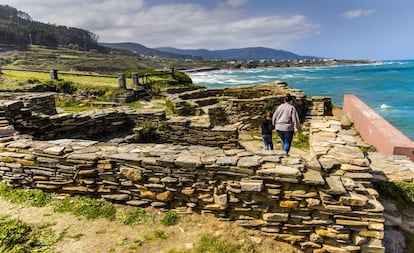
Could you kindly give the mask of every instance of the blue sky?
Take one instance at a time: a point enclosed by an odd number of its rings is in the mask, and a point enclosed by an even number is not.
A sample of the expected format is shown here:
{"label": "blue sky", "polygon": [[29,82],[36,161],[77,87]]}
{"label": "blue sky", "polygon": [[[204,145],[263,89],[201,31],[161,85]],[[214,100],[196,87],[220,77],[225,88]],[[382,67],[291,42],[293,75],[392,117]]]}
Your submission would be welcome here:
{"label": "blue sky", "polygon": [[297,54],[343,59],[368,59],[379,60],[402,59],[414,59],[414,33],[412,33],[414,1],[408,0],[287,0],[198,0],[194,1],[184,0],[15,0],[0,0],[0,4],[7,4],[27,13],[37,21],[86,29],[98,35],[100,42],[136,42],[152,48],[166,46],[188,49],[224,49],[260,46],[290,51]]}

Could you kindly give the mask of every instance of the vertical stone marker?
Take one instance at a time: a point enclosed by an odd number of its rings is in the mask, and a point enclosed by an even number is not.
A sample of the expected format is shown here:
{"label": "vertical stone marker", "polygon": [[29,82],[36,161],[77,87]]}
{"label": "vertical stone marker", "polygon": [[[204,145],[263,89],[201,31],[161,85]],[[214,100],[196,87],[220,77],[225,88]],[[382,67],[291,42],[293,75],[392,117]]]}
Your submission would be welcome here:
{"label": "vertical stone marker", "polygon": [[119,87],[123,89],[126,89],[126,81],[125,74],[120,74],[118,77],[118,79]]}
{"label": "vertical stone marker", "polygon": [[56,69],[52,69],[51,71],[50,69],[50,76],[51,80],[58,80],[58,73]]}

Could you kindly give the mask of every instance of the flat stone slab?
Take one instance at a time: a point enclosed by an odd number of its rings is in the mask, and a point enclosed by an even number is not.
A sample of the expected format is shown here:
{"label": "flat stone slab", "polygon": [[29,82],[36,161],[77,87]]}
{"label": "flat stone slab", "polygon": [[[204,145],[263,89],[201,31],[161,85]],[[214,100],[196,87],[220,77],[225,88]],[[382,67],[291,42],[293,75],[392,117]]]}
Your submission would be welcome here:
{"label": "flat stone slab", "polygon": [[290,167],[281,165],[277,165],[273,168],[267,168],[258,170],[257,173],[259,175],[266,176],[270,176],[283,177],[283,176],[296,178],[297,177],[301,175],[301,174],[298,168]]}
{"label": "flat stone slab", "polygon": [[[135,153],[120,153],[118,154],[114,154],[109,156],[110,159],[125,160],[132,161],[136,161],[138,162],[143,160],[143,158],[139,156]],[[153,158],[154,160],[156,159],[154,158]]]}
{"label": "flat stone slab", "polygon": [[226,166],[236,166],[239,158],[234,156],[222,156],[217,158],[216,163],[217,165]]}
{"label": "flat stone slab", "polygon": [[315,170],[309,170],[304,173],[302,181],[303,182],[307,184],[318,185],[324,185],[325,183],[325,181],[320,172]]}
{"label": "flat stone slab", "polygon": [[329,177],[325,177],[326,182],[328,187],[329,188],[324,191],[327,192],[328,194],[337,195],[343,195],[347,193],[347,192],[343,185],[340,177],[338,176],[331,176]]}
{"label": "flat stone slab", "polygon": [[261,157],[257,156],[248,156],[246,157],[241,157],[238,161],[237,166],[240,167],[244,168],[257,167],[260,165],[260,161]]}
{"label": "flat stone slab", "polygon": [[191,155],[193,156],[187,155],[181,155],[183,156],[178,156],[175,161],[175,165],[188,168],[196,168],[202,166],[201,157],[199,156]]}

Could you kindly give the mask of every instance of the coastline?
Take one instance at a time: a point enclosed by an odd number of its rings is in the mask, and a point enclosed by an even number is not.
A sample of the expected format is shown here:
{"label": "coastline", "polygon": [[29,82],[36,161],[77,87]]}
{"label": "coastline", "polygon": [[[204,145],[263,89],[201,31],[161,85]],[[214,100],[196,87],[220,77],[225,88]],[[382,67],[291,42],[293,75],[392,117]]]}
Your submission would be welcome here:
{"label": "coastline", "polygon": [[[329,60],[327,61],[303,61],[305,62],[300,61],[296,62],[296,61],[277,62],[273,63],[269,62],[264,62],[263,61],[261,65],[260,62],[254,62],[259,64],[257,65],[235,66],[235,64],[240,64],[245,61],[235,61],[232,63],[227,63],[226,67],[214,66],[214,65],[202,67],[187,69],[181,69],[179,70],[185,73],[192,73],[207,72],[221,70],[242,70],[261,69],[265,69],[278,68],[276,69],[285,68],[303,68],[324,67],[347,66],[371,65],[380,64],[384,64],[384,61],[372,60]],[[244,62],[248,63],[249,61]]]}
{"label": "coastline", "polygon": [[335,106],[343,107],[343,96],[345,93],[356,94],[367,104],[384,118],[396,127],[412,140],[414,139],[414,130],[412,127],[414,124],[414,106],[410,100],[410,94],[414,94],[414,86],[411,85],[414,65],[414,61],[399,61],[377,62],[369,64],[339,65],[304,67],[276,68],[265,68],[229,70],[224,70],[189,74],[194,83],[209,88],[216,88],[242,86],[247,86],[281,80],[287,82],[290,87],[300,89],[310,96],[330,96]]}

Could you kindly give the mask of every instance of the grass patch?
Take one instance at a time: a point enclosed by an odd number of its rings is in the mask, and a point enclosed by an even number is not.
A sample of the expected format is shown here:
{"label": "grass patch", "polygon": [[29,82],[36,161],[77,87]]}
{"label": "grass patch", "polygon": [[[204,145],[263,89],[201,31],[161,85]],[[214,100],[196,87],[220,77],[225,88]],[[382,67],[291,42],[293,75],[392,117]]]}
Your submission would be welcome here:
{"label": "grass patch", "polygon": [[31,228],[27,225],[23,223],[16,219],[7,218],[2,216],[0,219],[0,252],[29,252],[30,247],[31,249],[30,236]]}
{"label": "grass patch", "polygon": [[297,148],[304,149],[309,149],[310,144],[309,143],[309,136],[305,134],[302,132],[296,132],[292,141],[292,146]]}
{"label": "grass patch", "polygon": [[0,252],[22,253],[37,252],[54,252],[54,245],[64,237],[66,233],[55,233],[47,226],[30,226],[24,223],[19,220],[3,216],[0,216]]}
{"label": "grass patch", "polygon": [[110,220],[110,221],[115,220],[116,208],[109,203],[104,201],[90,198],[81,196],[81,197],[66,198],[60,201],[53,202],[54,211],[59,212],[69,212],[74,214],[79,217],[83,217],[87,219],[87,220],[91,220],[100,218],[104,218]]}
{"label": "grass patch", "polygon": [[373,146],[366,146],[368,147],[363,146],[359,146],[359,149],[364,153],[373,152],[377,152],[377,149]]}
{"label": "grass patch", "polygon": [[179,216],[177,212],[171,210],[167,212],[161,220],[161,223],[166,226],[172,226],[177,224],[179,220]]}
{"label": "grass patch", "polygon": [[374,188],[378,191],[381,197],[387,198],[393,200],[393,201],[399,210],[409,210],[414,211],[414,183],[404,182],[379,182],[373,182]]}
{"label": "grass patch", "polygon": [[[73,75],[67,74],[58,73],[59,82],[65,81],[63,82],[73,83],[74,86],[81,89],[92,88],[92,89],[101,88],[118,88],[119,86],[117,78],[110,77],[90,76]],[[19,71],[9,70],[2,70],[2,77],[4,80],[4,87],[0,87],[0,88],[4,89],[9,87],[5,86],[14,82],[21,83],[27,82],[29,83],[31,82],[27,80],[35,80],[40,83],[44,83],[57,82],[50,79],[50,73],[44,72]],[[127,87],[132,87],[132,80],[126,78]],[[82,74],[82,72],[75,72],[78,74]]]}
{"label": "grass patch", "polygon": [[228,243],[228,242],[210,234],[204,234],[202,235],[201,235],[197,244],[195,248],[195,252],[212,252],[231,253],[235,253],[240,252],[240,246],[238,245],[232,245]]}
{"label": "grass patch", "polygon": [[117,210],[116,215],[116,220],[120,223],[126,225],[150,224],[154,223],[154,216],[155,215],[146,213],[143,209],[136,208],[134,209],[123,209]]}
{"label": "grass patch", "polygon": [[100,109],[104,109],[105,107],[104,105],[94,104],[91,102],[80,102],[76,99],[73,97],[69,96],[65,97],[61,96],[57,98],[55,102],[57,107],[67,112],[81,112],[91,110]]}
{"label": "grass patch", "polygon": [[143,103],[142,105],[141,101],[137,100],[139,101],[129,102],[131,103],[125,103],[124,105],[132,108],[136,110],[142,109],[143,107]]}
{"label": "grass patch", "polygon": [[12,203],[30,205],[28,206],[42,207],[52,202],[52,193],[47,193],[37,189],[23,190],[15,189],[5,184],[0,184],[0,196]]}
{"label": "grass patch", "polygon": [[165,105],[166,109],[165,110],[167,115],[171,116],[173,115],[177,115],[177,111],[174,104],[170,99],[166,98],[165,101]]}
{"label": "grass patch", "polygon": [[155,230],[154,233],[154,237],[158,239],[162,239],[164,240],[168,238],[168,233],[166,231],[160,230]]}
{"label": "grass patch", "polygon": [[215,252],[224,253],[236,253],[241,252],[241,245],[233,245],[228,242],[210,234],[202,234],[199,238],[194,248],[192,249],[182,250],[178,250],[174,249],[167,252],[170,253],[217,253]]}

